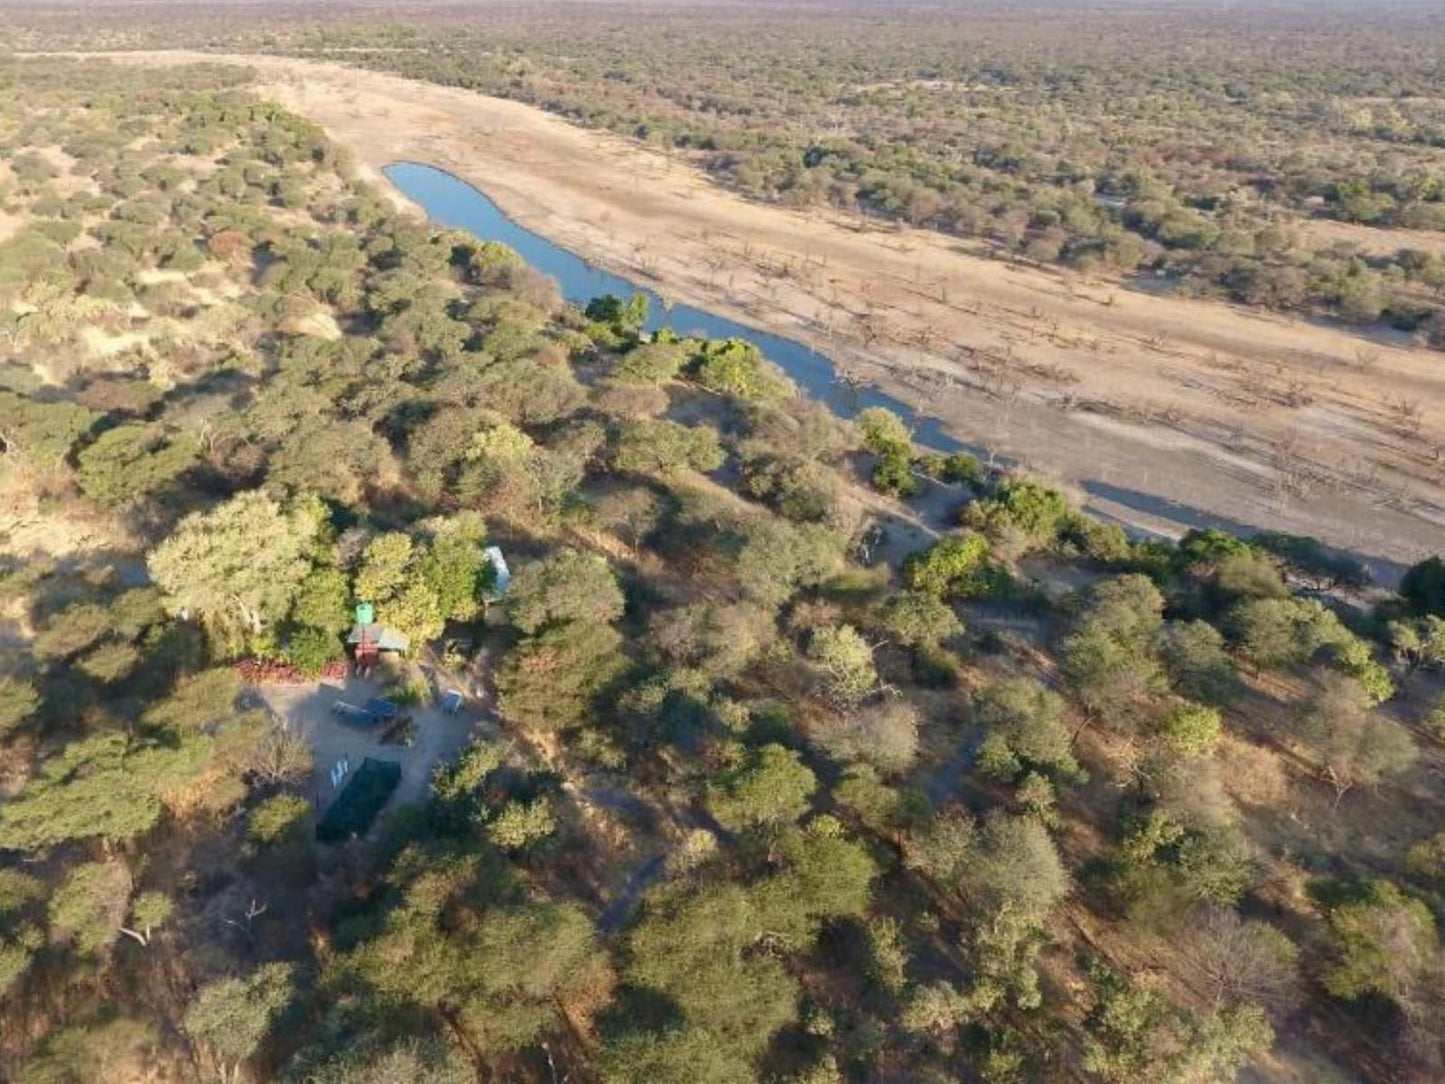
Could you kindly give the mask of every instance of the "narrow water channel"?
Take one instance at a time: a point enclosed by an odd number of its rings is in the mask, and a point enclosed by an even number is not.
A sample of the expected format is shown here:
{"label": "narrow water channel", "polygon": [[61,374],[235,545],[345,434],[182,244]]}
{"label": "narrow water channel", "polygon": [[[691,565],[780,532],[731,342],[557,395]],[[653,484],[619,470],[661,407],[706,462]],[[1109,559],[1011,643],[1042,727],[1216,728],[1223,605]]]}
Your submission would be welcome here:
{"label": "narrow water channel", "polygon": [[[610,294],[626,299],[641,293],[649,300],[648,331],[668,326],[681,334],[709,338],[739,338],[752,342],[808,395],[826,404],[835,414],[848,419],[867,407],[884,406],[912,423],[915,413],[906,403],[873,389],[851,387],[838,381],[832,361],[800,342],[756,329],[720,315],[686,305],[666,306],[655,292],[591,264],[578,255],[522,227],[502,212],[490,198],[467,182],[443,170],[420,163],[402,162],[385,167],[384,174],[405,196],[422,207],[436,224],[468,231],[479,238],[504,243],[519,253],[532,267],[556,280],[566,300],[582,305],[599,295]],[[921,419],[914,436],[919,444],[943,451],[959,450],[964,445],[944,432],[933,418]]]}

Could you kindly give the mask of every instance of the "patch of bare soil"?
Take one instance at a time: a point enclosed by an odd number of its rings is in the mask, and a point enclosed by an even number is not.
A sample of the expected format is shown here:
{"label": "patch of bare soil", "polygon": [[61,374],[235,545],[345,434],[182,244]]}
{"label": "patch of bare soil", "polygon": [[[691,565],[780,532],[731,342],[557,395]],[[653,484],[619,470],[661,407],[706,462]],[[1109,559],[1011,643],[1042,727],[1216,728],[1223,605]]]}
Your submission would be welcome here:
{"label": "patch of bare soil", "polygon": [[1440,356],[1397,337],[1366,337],[1339,327],[1156,293],[993,258],[985,246],[930,232],[877,226],[855,218],[750,203],[723,190],[683,162],[517,103],[327,63],[284,58],[176,53],[115,54],[136,64],[220,59],[252,65],[260,74],[257,90],[320,124],[354,151],[365,176],[399,159],[433,163],[473,182],[523,225],[611,270],[646,281],[663,294],[814,345],[849,375],[910,402],[963,444],[1028,467],[1083,492],[1092,510],[1137,528],[1172,534],[1201,525],[1307,533],[1366,558],[1386,583],[1445,539],[1445,367]]}
{"label": "patch of bare soil", "polygon": [[1337,244],[1347,245],[1366,255],[1391,255],[1402,249],[1414,249],[1445,254],[1445,234],[1436,231],[1378,227],[1326,219],[1313,219],[1300,228],[1301,237],[1310,247],[1324,248]]}

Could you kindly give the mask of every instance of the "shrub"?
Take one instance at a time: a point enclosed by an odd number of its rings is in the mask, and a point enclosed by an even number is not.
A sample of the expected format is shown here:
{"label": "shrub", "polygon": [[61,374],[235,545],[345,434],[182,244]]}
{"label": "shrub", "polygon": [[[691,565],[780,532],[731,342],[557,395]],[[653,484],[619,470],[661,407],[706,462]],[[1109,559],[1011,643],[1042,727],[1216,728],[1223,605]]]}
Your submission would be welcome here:
{"label": "shrub", "polygon": [[827,695],[837,702],[847,705],[856,703],[877,685],[878,679],[871,648],[857,630],[847,625],[818,627],[812,634],[807,649],[808,658],[823,673]]}
{"label": "shrub", "polygon": [[872,480],[875,487],[883,492],[906,498],[915,495],[919,489],[919,484],[912,470],[912,465],[906,453],[887,452],[878,456],[872,472]]}
{"label": "shrub", "polygon": [[1445,616],[1445,559],[1435,556],[1424,560],[1411,567],[1402,578],[1399,590],[1400,595],[1412,612],[1422,615],[1429,614]]}
{"label": "shrub", "polygon": [[890,698],[823,718],[810,728],[811,737],[833,758],[845,762],[862,760],[887,773],[899,773],[911,766],[918,751],[918,720],[916,711],[905,702]]}
{"label": "shrub", "polygon": [[974,488],[980,487],[985,481],[986,473],[981,463],[973,456],[964,452],[950,454],[945,460],[940,477],[944,482],[967,485]]}
{"label": "shrub", "polygon": [[307,819],[311,812],[311,804],[301,795],[282,793],[262,801],[250,814],[247,824],[247,836],[253,843],[265,847],[271,847],[299,840],[304,837]]}
{"label": "shrub", "polygon": [[613,380],[623,384],[660,384],[670,380],[677,375],[686,359],[686,348],[681,342],[653,342],[640,344],[619,357],[610,374]]}
{"label": "shrub", "polygon": [[997,589],[1001,582],[1001,574],[988,563],[989,547],[988,541],[978,534],[966,533],[947,536],[934,543],[928,550],[910,555],[904,566],[904,576],[912,588],[939,597],[968,597],[989,593]]}
{"label": "shrub", "polygon": [[993,538],[1000,538],[1011,532],[1017,533],[1029,548],[1046,546],[1053,542],[1070,509],[1063,494],[1029,478],[1020,477],[1004,480],[989,498],[969,504],[964,510],[963,523]]}
{"label": "shrub", "polygon": [[871,407],[860,412],[856,420],[863,447],[876,456],[900,456],[907,462],[911,449],[911,434],[901,419],[891,411],[881,407]]}
{"label": "shrub", "polygon": [[709,390],[746,401],[760,401],[782,397],[787,387],[785,381],[762,356],[757,347],[743,339],[707,341],[688,366],[698,382]]}
{"label": "shrub", "polygon": [[974,714],[988,733],[978,751],[978,766],[985,775],[1010,783],[1030,769],[1038,769],[1057,778],[1076,780],[1084,776],[1071,751],[1071,735],[1063,720],[1063,700],[1033,679],[1017,678],[1001,681],[986,687],[974,696]]}
{"label": "shrub", "polygon": [[331,631],[310,626],[305,626],[294,630],[287,640],[285,656],[303,675],[314,677],[323,671],[327,663],[344,657],[344,649],[338,636]]}
{"label": "shrub", "polygon": [[1187,702],[1177,706],[1166,715],[1160,724],[1159,732],[1161,738],[1167,747],[1178,754],[1191,757],[1207,755],[1215,748],[1222,732],[1222,717],[1217,709]]}
{"label": "shrub", "polygon": [[798,754],[777,744],[769,744],[756,751],[744,764],[724,774],[708,788],[707,807],[720,824],[734,832],[757,826],[777,826],[796,821],[807,811],[817,783],[813,773],[802,764]]}

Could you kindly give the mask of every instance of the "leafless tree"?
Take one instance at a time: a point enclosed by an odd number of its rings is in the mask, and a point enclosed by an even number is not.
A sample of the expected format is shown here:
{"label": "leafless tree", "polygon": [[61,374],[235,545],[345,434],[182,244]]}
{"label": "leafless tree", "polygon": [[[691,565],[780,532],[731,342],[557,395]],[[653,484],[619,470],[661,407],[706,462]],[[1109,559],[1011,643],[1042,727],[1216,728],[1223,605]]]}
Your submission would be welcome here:
{"label": "leafless tree", "polygon": [[1198,912],[1180,946],[1181,959],[1203,986],[1215,1007],[1246,1002],[1281,1010],[1289,1008],[1300,996],[1296,949],[1286,936],[1268,923],[1243,919],[1233,908],[1207,907]]}
{"label": "leafless tree", "polygon": [[300,782],[312,771],[313,762],[310,750],[302,739],[294,735],[278,720],[274,720],[251,750],[246,767],[258,782],[269,785]]}

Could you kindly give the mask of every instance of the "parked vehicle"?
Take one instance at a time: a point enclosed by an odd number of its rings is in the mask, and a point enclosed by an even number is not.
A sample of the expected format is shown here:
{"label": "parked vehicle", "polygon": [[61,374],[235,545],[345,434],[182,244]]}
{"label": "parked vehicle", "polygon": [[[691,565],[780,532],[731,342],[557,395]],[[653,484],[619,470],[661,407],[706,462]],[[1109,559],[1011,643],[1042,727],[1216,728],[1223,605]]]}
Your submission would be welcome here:
{"label": "parked vehicle", "polygon": [[395,719],[399,711],[398,705],[384,698],[371,698],[363,705],[357,705],[344,701],[337,701],[332,707],[332,713],[345,722],[361,726],[375,726]]}

